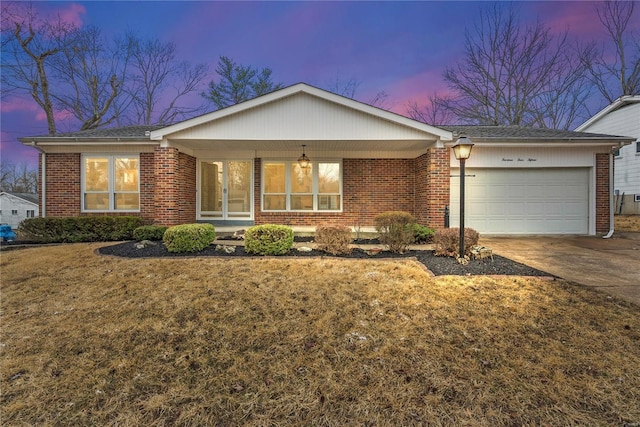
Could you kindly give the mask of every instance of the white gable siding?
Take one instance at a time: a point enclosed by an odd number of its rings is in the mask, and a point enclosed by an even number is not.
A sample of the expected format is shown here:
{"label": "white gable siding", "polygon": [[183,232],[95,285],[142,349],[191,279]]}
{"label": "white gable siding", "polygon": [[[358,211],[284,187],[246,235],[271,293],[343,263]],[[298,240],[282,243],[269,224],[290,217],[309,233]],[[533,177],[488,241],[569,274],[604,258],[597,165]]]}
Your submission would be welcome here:
{"label": "white gable siding", "polygon": [[[18,197],[5,193],[0,193],[0,223],[5,223],[10,225],[13,230],[17,229],[21,221],[27,218],[27,211],[30,210],[34,211],[34,216],[38,218],[39,214],[38,205]],[[12,211],[16,211],[15,215]]]}
{"label": "white gable siding", "polygon": [[284,140],[416,140],[435,141],[435,136],[370,115],[305,93],[298,93],[286,98],[250,109],[172,134],[168,138],[172,140],[272,140],[276,141]]}
{"label": "white gable siding", "polygon": [[[640,139],[640,103],[633,103],[622,107],[606,115],[588,127],[582,130],[586,132],[599,133],[624,136],[628,136]],[[615,159],[615,175],[614,180],[615,190],[618,190],[620,194],[624,193],[629,194],[640,194],[640,154],[636,153],[636,143],[623,147],[620,151],[620,156]]]}

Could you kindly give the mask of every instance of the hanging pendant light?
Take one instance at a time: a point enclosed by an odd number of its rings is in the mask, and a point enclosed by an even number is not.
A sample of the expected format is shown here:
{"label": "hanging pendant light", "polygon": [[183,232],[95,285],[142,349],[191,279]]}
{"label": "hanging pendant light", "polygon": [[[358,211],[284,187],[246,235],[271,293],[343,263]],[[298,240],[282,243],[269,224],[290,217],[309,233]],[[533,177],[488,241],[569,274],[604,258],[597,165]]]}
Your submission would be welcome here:
{"label": "hanging pendant light", "polygon": [[304,169],[308,168],[310,163],[310,159],[306,156],[305,151],[306,144],[305,146],[303,143],[302,148],[302,154],[298,159],[299,166]]}

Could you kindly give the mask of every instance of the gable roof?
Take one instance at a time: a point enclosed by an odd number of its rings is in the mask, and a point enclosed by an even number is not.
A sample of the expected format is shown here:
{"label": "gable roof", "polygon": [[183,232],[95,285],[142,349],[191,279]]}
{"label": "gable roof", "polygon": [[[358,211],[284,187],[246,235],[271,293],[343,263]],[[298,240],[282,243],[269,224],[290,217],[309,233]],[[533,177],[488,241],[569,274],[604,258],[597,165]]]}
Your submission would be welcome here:
{"label": "gable roof", "polygon": [[350,111],[362,113],[363,117],[385,121],[393,125],[422,134],[429,134],[432,138],[449,142],[453,138],[449,131],[416,121],[395,113],[385,110],[308,85],[304,83],[299,83],[280,90],[210,113],[200,116],[166,127],[151,132],[151,140],[162,140],[181,132],[207,124],[236,116],[242,113],[247,113],[277,102],[302,94],[321,101],[343,107]]}
{"label": "gable roof", "polygon": [[640,103],[640,95],[627,95],[619,98],[612,103],[607,106],[597,113],[592,117],[582,124],[578,126],[575,130],[577,131],[581,131],[589,127],[593,124],[612,112],[617,110],[627,105],[638,103]]}
{"label": "gable roof", "polygon": [[106,141],[118,140],[137,141],[149,141],[149,136],[151,131],[162,128],[162,126],[154,125],[138,125],[134,126],[128,126],[108,128],[102,128],[62,133],[57,134],[53,136],[49,135],[22,137],[17,139],[24,144],[30,143],[34,140],[40,142],[56,142],[97,140]]}
{"label": "gable roof", "polygon": [[526,141],[546,143],[592,143],[596,144],[627,143],[633,140],[628,137],[564,130],[525,127],[517,126],[487,126],[465,125],[447,125],[441,127],[450,131],[456,136],[463,134],[476,141],[491,142],[522,142]]}
{"label": "gable roof", "polygon": [[14,197],[19,198],[23,200],[33,204],[38,205],[38,194],[28,193],[14,192],[6,191],[2,191],[0,194],[7,194]]}

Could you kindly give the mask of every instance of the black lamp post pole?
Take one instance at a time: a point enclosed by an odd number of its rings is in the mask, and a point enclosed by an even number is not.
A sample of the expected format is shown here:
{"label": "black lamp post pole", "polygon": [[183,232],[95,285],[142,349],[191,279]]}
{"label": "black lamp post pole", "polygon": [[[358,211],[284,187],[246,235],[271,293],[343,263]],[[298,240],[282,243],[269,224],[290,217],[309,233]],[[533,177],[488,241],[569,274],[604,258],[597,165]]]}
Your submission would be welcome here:
{"label": "black lamp post pole", "polygon": [[465,202],[465,160],[463,157],[460,161],[460,218],[459,231],[460,229],[459,238],[459,257],[463,259],[465,254],[464,247],[464,224]]}

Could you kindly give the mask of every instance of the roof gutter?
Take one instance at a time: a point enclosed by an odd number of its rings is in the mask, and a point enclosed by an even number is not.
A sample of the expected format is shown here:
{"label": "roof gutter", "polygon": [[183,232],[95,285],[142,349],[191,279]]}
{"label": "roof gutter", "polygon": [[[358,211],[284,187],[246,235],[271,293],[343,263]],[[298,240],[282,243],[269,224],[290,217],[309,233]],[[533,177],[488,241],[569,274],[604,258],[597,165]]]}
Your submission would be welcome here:
{"label": "roof gutter", "polygon": [[31,146],[37,149],[41,154],[41,176],[40,183],[41,195],[41,199],[40,216],[44,218],[46,215],[46,154],[41,147],[39,147],[36,141],[32,139]]}

